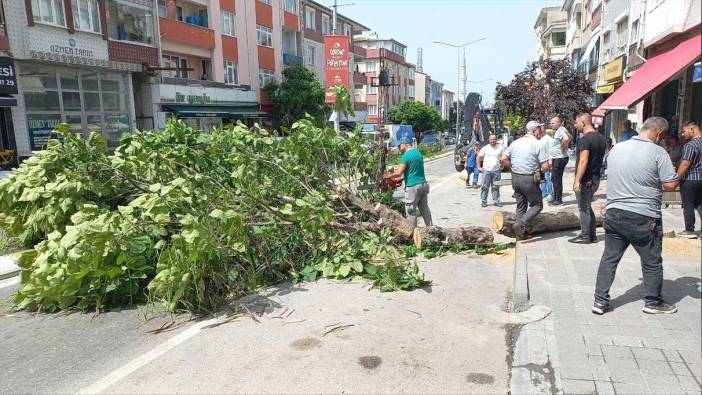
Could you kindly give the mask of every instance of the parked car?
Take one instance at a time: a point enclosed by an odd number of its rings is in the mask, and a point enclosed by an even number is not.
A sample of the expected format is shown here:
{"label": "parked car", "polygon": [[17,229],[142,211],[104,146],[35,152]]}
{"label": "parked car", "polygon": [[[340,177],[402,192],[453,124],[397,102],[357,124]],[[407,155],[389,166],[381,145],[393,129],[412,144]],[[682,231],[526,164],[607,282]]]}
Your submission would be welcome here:
{"label": "parked car", "polygon": [[456,141],[455,134],[448,134],[445,139],[445,144],[448,145],[452,145],[456,143]]}
{"label": "parked car", "polygon": [[440,144],[440,142],[437,134],[426,134],[422,136],[421,144],[422,144],[428,147],[438,147]]}

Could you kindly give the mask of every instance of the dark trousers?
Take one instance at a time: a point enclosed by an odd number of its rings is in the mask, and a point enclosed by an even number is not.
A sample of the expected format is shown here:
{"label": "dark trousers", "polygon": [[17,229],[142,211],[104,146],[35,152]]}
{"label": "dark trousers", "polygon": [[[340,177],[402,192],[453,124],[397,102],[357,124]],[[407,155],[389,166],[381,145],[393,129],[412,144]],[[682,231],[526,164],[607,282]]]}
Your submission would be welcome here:
{"label": "dark trousers", "polygon": [[578,205],[581,228],[581,235],[588,237],[595,236],[596,232],[596,217],[592,207],[592,202],[595,194],[599,186],[599,179],[593,179],[590,184],[584,183],[580,185],[580,192],[576,194]]}
{"label": "dark trousers", "polygon": [[553,197],[554,201],[558,202],[562,202],[563,186],[563,175],[569,159],[568,157],[563,158],[553,159],[551,171],[551,179],[553,186]]}
{"label": "dark trousers", "polygon": [[542,195],[539,182],[535,181],[533,175],[524,175],[512,173],[512,186],[514,190],[517,204],[516,215],[518,222],[525,226],[543,210],[543,204]]}
{"label": "dark trousers", "polygon": [[683,213],[685,226],[685,230],[690,231],[695,231],[695,211],[697,211],[702,218],[702,181],[689,181],[683,181],[680,188],[682,199]]}
{"label": "dark trousers", "polygon": [[605,231],[605,247],[599,266],[595,290],[595,302],[607,305],[610,299],[609,291],[614,280],[617,267],[628,246],[632,245],[640,256],[644,283],[646,305],[654,305],[663,301],[661,294],[663,280],[662,253],[662,238],[663,234],[662,219],[645,216],[628,211],[617,209],[608,209],[604,223]]}

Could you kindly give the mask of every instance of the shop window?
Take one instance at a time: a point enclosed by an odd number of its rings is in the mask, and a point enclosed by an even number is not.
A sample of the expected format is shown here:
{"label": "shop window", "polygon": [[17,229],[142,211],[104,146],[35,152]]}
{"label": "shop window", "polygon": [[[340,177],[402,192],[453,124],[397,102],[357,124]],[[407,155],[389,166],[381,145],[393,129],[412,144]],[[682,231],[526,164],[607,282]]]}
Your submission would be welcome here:
{"label": "shop window", "polygon": [[269,83],[274,82],[275,82],[275,76],[274,71],[265,69],[260,69],[259,72],[259,82],[260,86],[262,89],[266,87]]}
{"label": "shop window", "polygon": [[108,32],[109,38],[113,40],[124,41],[152,45],[154,42],[154,37],[153,16],[149,7],[140,5],[122,0],[109,0],[107,3],[107,10]]}
{"label": "shop window", "polygon": [[97,0],[72,0],[74,26],[78,30],[97,33],[101,32],[99,17],[99,10]]}
{"label": "shop window", "polygon": [[30,141],[30,147],[33,151],[45,149],[48,141],[52,132],[62,121],[60,113],[53,113],[51,114],[27,114],[27,122]]}
{"label": "shop window", "polygon": [[260,25],[257,25],[257,44],[263,46],[268,47],[272,47],[272,29],[268,27]]}
{"label": "shop window", "polygon": [[33,20],[38,23],[45,23],[65,27],[65,20],[63,0],[32,0],[31,2],[32,6]]}
{"label": "shop window", "polygon": [[235,23],[234,14],[225,11],[221,11],[221,16],[222,30],[223,34],[231,36],[235,36]]}
{"label": "shop window", "polygon": [[237,64],[231,61],[224,61],[225,83],[230,84],[238,84]]}

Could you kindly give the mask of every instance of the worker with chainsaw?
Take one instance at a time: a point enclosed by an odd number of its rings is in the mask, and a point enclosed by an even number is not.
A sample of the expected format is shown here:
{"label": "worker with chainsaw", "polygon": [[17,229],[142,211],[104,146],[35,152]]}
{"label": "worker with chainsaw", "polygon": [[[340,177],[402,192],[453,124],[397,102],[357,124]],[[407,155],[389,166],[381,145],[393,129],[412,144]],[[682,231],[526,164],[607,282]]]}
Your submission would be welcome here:
{"label": "worker with chainsaw", "polygon": [[403,136],[399,142],[399,149],[402,154],[400,162],[392,177],[397,180],[404,179],[405,185],[405,207],[407,219],[412,226],[417,226],[417,216],[416,212],[418,208],[426,226],[432,226],[432,219],[428,204],[429,186],[425,176],[423,155],[413,145],[412,138],[408,136]]}

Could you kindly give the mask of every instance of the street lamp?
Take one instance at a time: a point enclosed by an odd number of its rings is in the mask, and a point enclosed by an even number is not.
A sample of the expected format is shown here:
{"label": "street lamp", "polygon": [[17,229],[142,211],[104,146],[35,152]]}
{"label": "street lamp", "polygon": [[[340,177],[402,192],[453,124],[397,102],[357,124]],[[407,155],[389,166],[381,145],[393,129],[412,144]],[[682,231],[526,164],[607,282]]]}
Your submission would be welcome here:
{"label": "street lamp", "polygon": [[456,101],[456,139],[460,138],[459,137],[459,125],[460,113],[458,104],[461,98],[460,84],[461,74],[461,50],[465,48],[466,46],[486,39],[487,38],[483,37],[482,38],[470,41],[459,45],[437,41],[434,41],[435,44],[443,45],[458,49],[458,67],[457,90],[457,94],[458,98]]}

